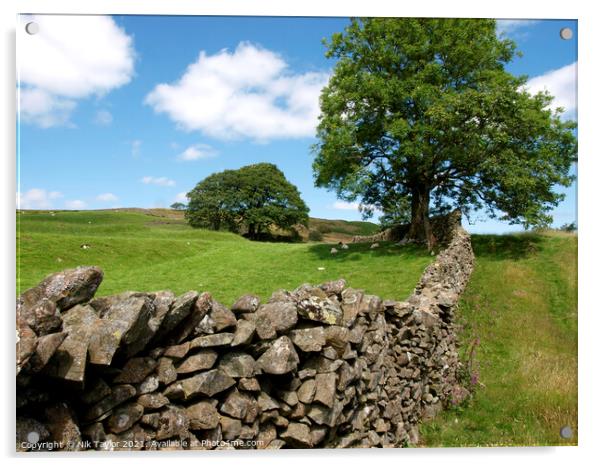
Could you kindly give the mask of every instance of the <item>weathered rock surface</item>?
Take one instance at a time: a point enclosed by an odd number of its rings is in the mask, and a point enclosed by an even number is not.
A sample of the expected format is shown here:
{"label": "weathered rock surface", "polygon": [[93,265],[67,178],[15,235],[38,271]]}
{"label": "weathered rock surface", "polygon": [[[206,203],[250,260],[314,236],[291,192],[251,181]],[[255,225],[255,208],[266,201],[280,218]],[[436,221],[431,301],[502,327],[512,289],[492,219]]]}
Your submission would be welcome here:
{"label": "weathered rock surface", "polygon": [[282,336],[273,342],[268,349],[257,361],[257,365],[264,372],[268,374],[284,374],[293,371],[297,366],[299,362],[299,358],[290,339],[286,336]]}
{"label": "weathered rock surface", "polygon": [[182,437],[186,437],[188,432],[189,420],[184,410],[180,408],[172,407],[161,413],[158,422],[159,426],[156,433],[156,440],[162,440],[177,436]]}
{"label": "weathered rock surface", "polygon": [[155,335],[161,326],[163,321],[169,310],[175,298],[174,294],[170,291],[160,291],[155,293],[152,302],[150,317],[147,323],[143,326],[135,340],[130,343],[124,351],[126,357],[131,357],[142,351]]}
{"label": "weathered rock surface", "polygon": [[301,351],[308,352],[319,352],[326,343],[324,329],[321,327],[314,327],[312,328],[298,329],[290,331],[290,337],[293,342]]}
{"label": "weathered rock surface", "polygon": [[106,396],[83,413],[83,419],[90,421],[100,418],[104,414],[108,412],[115,407],[135,396],[136,392],[135,388],[130,385],[117,385],[112,388],[110,395]]}
{"label": "weathered rock surface", "polygon": [[114,413],[108,418],[107,424],[110,431],[115,434],[124,432],[129,429],[141,418],[144,411],[144,407],[136,403],[128,403],[116,409]]}
{"label": "weathered rock surface", "polygon": [[81,433],[73,411],[66,403],[56,403],[46,408],[45,414],[48,421],[46,425],[50,433],[49,440],[65,446],[65,450],[70,451],[79,451],[81,448]]}
{"label": "weathered rock surface", "polygon": [[141,395],[137,400],[137,403],[143,407],[145,411],[150,411],[158,409],[169,404],[169,399],[160,393],[149,393]]}
{"label": "weathered rock surface", "polygon": [[208,348],[222,346],[226,346],[231,344],[234,338],[234,334],[230,333],[218,333],[218,334],[202,336],[196,338],[190,342],[190,349],[199,348]]}
{"label": "weathered rock surface", "polygon": [[123,368],[120,374],[114,379],[114,383],[134,384],[143,382],[148,375],[156,368],[157,362],[153,358],[147,357],[131,358]]}
{"label": "weathered rock surface", "polygon": [[235,346],[246,345],[250,344],[255,333],[256,327],[254,323],[246,320],[238,320],[236,328],[231,345],[231,346]]}
{"label": "weathered rock surface", "polygon": [[245,295],[240,298],[232,305],[231,310],[235,313],[251,313],[256,311],[260,304],[260,300],[257,296],[253,295]]}
{"label": "weathered rock surface", "polygon": [[312,448],[312,439],[309,426],[305,424],[299,423],[289,423],[289,424],[285,431],[282,433],[281,438],[288,444],[293,447],[300,448]]}
{"label": "weathered rock surface", "polygon": [[121,347],[126,348],[131,345],[137,343],[139,339],[143,337],[146,331],[147,323],[152,316],[154,309],[151,299],[147,296],[140,294],[125,293],[116,297],[111,303],[101,319],[96,322],[91,330],[92,337],[90,343],[89,353],[91,364],[110,365],[117,350]]}
{"label": "weathered rock surface", "polygon": [[92,307],[85,305],[78,305],[63,314],[63,329],[67,336],[56,350],[47,364],[44,370],[48,375],[83,384],[86,367],[88,347],[93,337],[92,330],[99,320]]}
{"label": "weathered rock surface", "polygon": [[45,367],[67,336],[67,332],[57,332],[44,335],[37,339],[37,344],[28,362],[31,372],[38,372]]}
{"label": "weathered rock surface", "polygon": [[237,319],[233,312],[223,305],[215,301],[214,301],[210,312],[210,316],[214,324],[214,328],[216,332],[220,332],[226,328],[235,327],[237,323]]}
{"label": "weathered rock surface", "polygon": [[194,291],[190,291],[178,297],[172,304],[169,310],[166,314],[158,331],[155,336],[155,340],[159,340],[167,335],[172,331],[191,313],[193,305],[198,297],[198,293]]}
{"label": "weathered rock surface", "polygon": [[213,367],[219,355],[214,351],[209,349],[205,349],[187,357],[184,361],[179,364],[176,369],[178,374],[184,374],[209,369]]}
{"label": "weathered rock surface", "polygon": [[273,338],[278,334],[286,331],[294,327],[298,320],[297,309],[293,303],[280,302],[266,304],[261,306],[256,313],[256,318],[255,323],[258,336],[263,339],[269,339]]}
{"label": "weathered rock surface", "polygon": [[166,389],[165,394],[168,398],[188,400],[196,396],[203,395],[210,397],[227,389],[236,384],[235,380],[226,374],[222,370],[214,369],[209,371],[201,373],[195,376],[175,382]]}
{"label": "weathered rock surface", "polygon": [[341,325],[343,318],[343,312],[337,300],[332,298],[328,298],[324,292],[321,294],[316,292],[318,289],[309,290],[301,288],[297,290],[294,294],[296,301],[299,315],[306,319],[331,325]]}
{"label": "weathered rock surface", "polygon": [[39,305],[41,301],[48,301],[54,304],[63,312],[78,304],[89,301],[94,295],[103,278],[103,272],[97,267],[78,267],[50,275],[43,280],[39,285],[24,292],[17,301],[17,314],[25,317],[26,319],[32,317],[31,313]]}
{"label": "weathered rock surface", "polygon": [[254,375],[256,368],[256,362],[253,357],[245,353],[239,352],[233,352],[224,355],[220,362],[219,367],[221,370],[229,376],[235,378],[248,378]]}
{"label": "weathered rock surface", "polygon": [[213,403],[202,401],[191,405],[186,408],[186,415],[190,421],[190,429],[195,430],[207,430],[212,429],[218,426],[220,420],[220,416]]}

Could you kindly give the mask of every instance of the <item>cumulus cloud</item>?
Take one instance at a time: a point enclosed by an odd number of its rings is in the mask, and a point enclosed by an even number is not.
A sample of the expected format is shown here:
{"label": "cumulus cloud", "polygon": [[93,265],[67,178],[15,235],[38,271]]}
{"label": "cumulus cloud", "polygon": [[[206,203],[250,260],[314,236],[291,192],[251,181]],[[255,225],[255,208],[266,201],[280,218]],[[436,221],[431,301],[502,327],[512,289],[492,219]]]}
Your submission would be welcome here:
{"label": "cumulus cloud", "polygon": [[80,200],[67,200],[69,201],[65,201],[65,208],[71,210],[77,210],[84,209],[87,205],[84,201]]}
{"label": "cumulus cloud", "polygon": [[43,128],[55,126],[68,125],[71,113],[76,106],[75,102],[71,100],[58,97],[44,90],[37,88],[23,88],[19,90],[20,104],[20,117],[24,122],[33,123]]}
{"label": "cumulus cloud", "polygon": [[537,24],[540,20],[524,19],[496,19],[497,33],[500,36],[509,36],[523,28]]}
{"label": "cumulus cloud", "polygon": [[99,194],[96,198],[96,200],[103,202],[114,202],[118,200],[118,197],[112,193],[102,193],[104,194]]}
{"label": "cumulus cloud", "polygon": [[186,203],[188,202],[188,198],[186,196],[187,193],[185,192],[181,192],[177,194],[174,200],[174,202],[179,202]]}
{"label": "cumulus cloud", "polygon": [[353,210],[358,211],[360,207],[360,204],[355,202],[337,201],[335,201],[332,206],[334,208],[340,210]]}
{"label": "cumulus cloud", "polygon": [[95,119],[95,123],[102,126],[107,126],[111,124],[113,120],[113,118],[112,114],[108,111],[103,109],[104,110],[99,110],[96,114]]}
{"label": "cumulus cloud", "polygon": [[23,193],[17,192],[17,209],[51,209],[53,204],[52,201],[60,198],[64,195],[57,191],[47,191],[44,189],[34,188]]}
{"label": "cumulus cloud", "polygon": [[248,42],[241,42],[232,53],[225,49],[213,55],[201,51],[197,61],[191,64],[177,82],[171,84],[163,83],[156,86],[144,101],[158,113],[164,113],[182,128],[189,131],[197,130],[209,136],[221,139],[233,139],[248,138],[259,141],[280,138],[295,138],[313,136],[319,115],[319,93],[328,80],[328,74],[323,72],[291,73],[281,55]]}
{"label": "cumulus cloud", "polygon": [[[23,121],[46,127],[68,124],[71,113],[77,104],[77,100],[93,96],[102,96],[108,92],[129,82],[133,75],[135,54],[130,37],[107,16],[28,15],[21,16],[18,31],[18,63],[20,94],[20,115]],[[39,32],[34,35],[26,34],[24,25],[33,20],[39,25]]]}
{"label": "cumulus cloud", "polygon": [[526,87],[529,92],[534,94],[538,92],[547,90],[555,98],[550,106],[554,109],[561,106],[564,109],[563,118],[574,118],[577,107],[577,61],[561,68],[549,71],[539,76],[534,77],[527,81]]}
{"label": "cumulus cloud", "polygon": [[209,145],[205,144],[196,144],[185,149],[178,157],[180,160],[189,161],[210,158],[217,156],[217,151]]}
{"label": "cumulus cloud", "polygon": [[168,187],[175,186],[175,181],[165,177],[158,177],[146,176],[141,179],[141,183],[148,184],[153,184],[155,185]]}

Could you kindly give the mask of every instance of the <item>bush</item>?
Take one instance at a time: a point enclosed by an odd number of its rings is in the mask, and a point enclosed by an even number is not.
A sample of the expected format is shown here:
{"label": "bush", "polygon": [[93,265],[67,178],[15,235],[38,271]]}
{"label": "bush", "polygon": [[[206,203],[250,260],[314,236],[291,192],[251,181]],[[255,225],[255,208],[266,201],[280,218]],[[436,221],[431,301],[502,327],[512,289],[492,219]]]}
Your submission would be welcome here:
{"label": "bush", "polygon": [[573,232],[577,231],[577,226],[575,222],[571,222],[573,223],[569,223],[562,225],[559,229],[562,231],[569,232]]}
{"label": "bush", "polygon": [[322,232],[318,230],[312,229],[309,233],[309,240],[312,241],[322,241],[323,239],[323,234]]}

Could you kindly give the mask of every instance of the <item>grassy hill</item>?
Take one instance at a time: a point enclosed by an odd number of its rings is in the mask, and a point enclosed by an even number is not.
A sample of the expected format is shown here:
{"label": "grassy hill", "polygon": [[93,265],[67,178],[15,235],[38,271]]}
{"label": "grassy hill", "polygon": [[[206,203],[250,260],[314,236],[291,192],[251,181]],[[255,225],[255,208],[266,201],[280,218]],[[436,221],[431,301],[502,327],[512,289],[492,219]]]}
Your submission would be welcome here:
{"label": "grassy hill", "polygon": [[[186,224],[181,213],[165,209],[120,209],[116,210],[69,212],[23,211],[17,214],[18,244],[17,256],[18,266],[17,288],[19,292],[36,284],[49,273],[79,265],[99,265],[105,272],[105,278],[99,290],[99,296],[128,290],[149,291],[167,288],[179,293],[189,290],[209,291],[220,301],[230,304],[243,293],[255,293],[265,299],[279,288],[292,289],[303,283],[318,283],[344,277],[350,285],[387,298],[403,299],[411,292],[422,272],[432,258],[424,250],[385,244],[380,249],[370,250],[368,244],[352,244],[349,249],[334,256],[330,254],[331,243],[276,243],[252,242],[232,233],[193,229]],[[356,234],[365,231],[356,226],[347,228],[348,233]],[[344,228],[344,221],[329,221],[332,227]]]}
{"label": "grassy hill", "polygon": [[[476,266],[456,316],[463,329],[460,334],[464,356],[476,344],[478,387],[474,399],[466,405],[444,413],[431,423],[421,426],[425,446],[482,446],[573,445],[577,443],[577,235],[549,231],[543,234],[525,234],[500,236],[486,235],[472,236],[476,259]],[[563,426],[570,426],[575,434],[571,439],[562,439],[558,433]]]}
{"label": "grassy hill", "polygon": [[348,240],[357,235],[366,236],[375,234],[380,230],[379,226],[373,223],[364,221],[355,221],[333,220],[314,218],[310,218],[308,226],[310,231],[315,230],[322,233],[325,241],[335,242]]}

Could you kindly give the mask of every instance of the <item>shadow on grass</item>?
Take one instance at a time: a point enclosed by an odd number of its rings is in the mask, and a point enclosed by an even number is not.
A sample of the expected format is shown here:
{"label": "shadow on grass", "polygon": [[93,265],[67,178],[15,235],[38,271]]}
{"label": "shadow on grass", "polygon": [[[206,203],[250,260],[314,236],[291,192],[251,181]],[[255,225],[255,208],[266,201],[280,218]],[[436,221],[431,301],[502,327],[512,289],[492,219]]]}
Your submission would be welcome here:
{"label": "shadow on grass", "polygon": [[515,234],[495,235],[480,235],[478,234],[472,235],[472,246],[476,257],[485,257],[489,259],[501,260],[514,259],[522,259],[538,253],[542,248],[542,236],[535,233],[519,233]]}
{"label": "shadow on grass", "polygon": [[[371,243],[348,243],[349,249],[341,249],[339,245],[335,244],[316,244],[309,247],[309,251],[321,260],[334,260],[339,262],[360,260],[367,255],[374,257],[396,256],[421,257],[428,257],[429,253],[426,248],[421,247],[414,245],[409,245],[399,246],[392,242],[379,242],[379,248],[371,249]],[[339,251],[335,254],[330,253],[333,247]]]}

